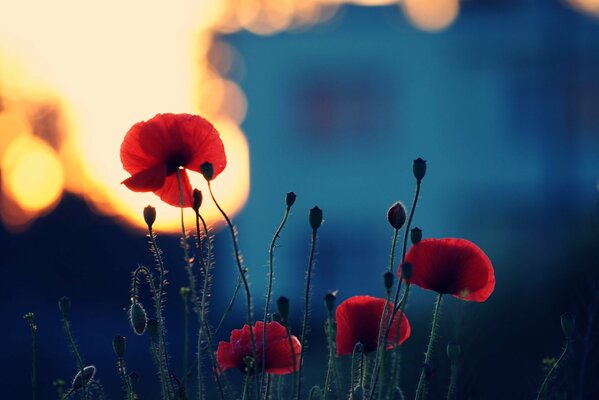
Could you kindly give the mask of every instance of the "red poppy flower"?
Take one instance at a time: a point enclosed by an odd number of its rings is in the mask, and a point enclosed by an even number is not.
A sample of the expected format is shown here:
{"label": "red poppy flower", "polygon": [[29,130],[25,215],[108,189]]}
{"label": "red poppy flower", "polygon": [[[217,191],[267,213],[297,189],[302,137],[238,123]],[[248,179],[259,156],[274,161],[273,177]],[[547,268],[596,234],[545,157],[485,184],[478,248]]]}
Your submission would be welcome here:
{"label": "red poppy flower", "polygon": [[[413,267],[413,272],[410,282],[423,288],[432,290],[442,294],[449,294],[464,300],[480,302],[485,301],[493,291],[495,286],[494,269],[487,255],[477,246],[468,240],[451,238],[443,238],[441,239],[425,239],[412,246],[406,255],[405,262],[411,263]],[[400,267],[398,273],[402,273]]]}
{"label": "red poppy flower", "polygon": [[[370,352],[377,349],[379,336],[379,326],[385,304],[385,299],[377,298],[369,296],[354,296],[346,300],[339,305],[336,310],[336,321],[337,325],[336,342],[336,347],[337,355],[341,355],[352,354],[355,344],[359,342],[363,345],[365,352]],[[399,311],[393,321],[387,341],[387,350],[404,342],[410,335],[411,329],[408,321],[404,314],[401,314],[401,323],[399,335],[396,336],[398,322],[400,317]],[[389,302],[387,322],[393,309],[393,304]]]}
{"label": "red poppy flower", "polygon": [[122,182],[130,189],[137,192],[154,192],[165,202],[176,207],[180,206],[180,196],[176,173],[178,169],[183,168],[180,172],[183,192],[184,207],[189,207],[193,206],[192,189],[185,169],[199,172],[200,165],[206,162],[212,163],[215,177],[224,170],[226,163],[226,157],[223,144],[218,133],[211,123],[201,117],[188,114],[159,114],[149,120],[137,123],[128,131],[121,146],[120,154],[124,169],[130,173],[131,177]]}
{"label": "red poppy flower", "polygon": [[[270,322],[266,324],[266,349],[265,372],[273,374],[282,375],[292,373],[299,369],[299,358],[301,347],[299,340],[295,336],[291,335],[291,339],[293,346],[293,354],[289,342],[289,337],[287,334],[286,328],[277,322]],[[229,342],[221,341],[218,346],[216,354],[218,364],[223,371],[233,368],[245,369],[244,357],[248,356],[252,356],[252,350],[250,338],[249,326],[247,324],[241,329],[235,329],[231,333]],[[257,321],[253,328],[257,354],[257,369],[261,369],[262,353],[263,321]]]}

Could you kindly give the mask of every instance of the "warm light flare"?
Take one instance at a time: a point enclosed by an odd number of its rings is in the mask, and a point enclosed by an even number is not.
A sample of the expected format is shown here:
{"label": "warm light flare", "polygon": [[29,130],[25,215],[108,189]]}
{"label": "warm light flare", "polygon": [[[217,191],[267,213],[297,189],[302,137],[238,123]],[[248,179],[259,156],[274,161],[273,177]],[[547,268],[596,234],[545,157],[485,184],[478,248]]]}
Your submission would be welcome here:
{"label": "warm light flare", "polygon": [[404,11],[410,22],[420,29],[433,32],[439,31],[448,27],[457,17],[459,10],[459,0],[404,0],[403,5]]}
{"label": "warm light flare", "polygon": [[599,16],[599,0],[567,0],[570,5],[576,9],[580,11],[595,15],[595,16]]}
{"label": "warm light flare", "polygon": [[34,212],[43,210],[55,204],[61,196],[63,187],[63,171],[60,161],[52,148],[40,139],[32,136],[24,136],[14,140],[6,150],[0,168],[2,172],[2,188],[20,207],[24,212]]}

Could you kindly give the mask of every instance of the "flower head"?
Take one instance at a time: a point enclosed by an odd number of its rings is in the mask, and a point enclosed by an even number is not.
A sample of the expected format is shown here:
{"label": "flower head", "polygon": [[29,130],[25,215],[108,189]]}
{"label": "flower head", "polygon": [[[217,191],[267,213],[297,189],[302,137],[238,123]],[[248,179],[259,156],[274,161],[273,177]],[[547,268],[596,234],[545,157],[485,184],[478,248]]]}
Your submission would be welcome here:
{"label": "flower head", "polygon": [[[451,238],[443,238],[441,239],[425,239],[412,246],[405,257],[405,262],[413,265],[413,271],[410,282],[425,289],[429,289],[441,294],[449,294],[464,300],[480,302],[485,301],[493,291],[495,286],[495,279],[493,267],[490,260],[480,248],[468,240]],[[401,273],[401,265],[398,272]]]}
{"label": "flower head", "polygon": [[[362,344],[365,352],[370,352],[377,349],[379,336],[379,327],[386,300],[369,296],[354,296],[346,300],[339,305],[336,310],[336,318],[337,328],[336,339],[337,355],[341,355],[352,354],[354,346],[358,342]],[[408,320],[402,312],[401,316],[401,322],[399,335],[397,335],[397,327],[401,313],[397,313],[391,326],[387,340],[386,348],[389,349],[404,342],[410,335],[411,329]],[[393,303],[388,303],[388,316],[385,322],[388,323],[393,307]]]}
{"label": "flower head", "polygon": [[208,161],[214,168],[214,178],[223,171],[226,165],[226,157],[223,144],[218,133],[211,123],[201,117],[188,114],[159,114],[147,121],[143,121],[136,124],[128,131],[121,146],[120,154],[124,169],[132,175],[122,183],[135,192],[145,192],[152,191],[165,202],[176,207],[180,206],[180,193],[176,173],[179,169],[180,171],[184,207],[189,207],[193,205],[192,189],[185,169],[200,172],[200,166]]}
{"label": "flower head", "polygon": [[[277,322],[270,322],[266,324],[266,349],[265,372],[280,375],[292,373],[299,369],[299,358],[301,347],[299,340],[295,336],[291,335],[291,341],[293,345],[293,350],[291,349],[289,338],[286,328]],[[229,342],[221,341],[218,346],[216,354],[218,364],[223,371],[233,368],[238,368],[244,371],[245,365],[244,358],[252,355],[249,326],[245,324],[242,329],[234,329],[231,333]],[[262,356],[263,352],[262,344],[263,330],[264,323],[258,320],[252,328],[255,340],[257,356],[257,369],[261,369]]]}

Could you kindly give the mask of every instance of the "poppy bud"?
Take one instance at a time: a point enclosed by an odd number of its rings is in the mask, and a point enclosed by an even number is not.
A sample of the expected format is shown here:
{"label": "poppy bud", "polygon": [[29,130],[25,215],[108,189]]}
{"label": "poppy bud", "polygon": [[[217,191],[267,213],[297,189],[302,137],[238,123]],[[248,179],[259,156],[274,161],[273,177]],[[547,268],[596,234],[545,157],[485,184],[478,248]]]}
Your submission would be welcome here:
{"label": "poppy bud", "polygon": [[129,383],[131,387],[132,390],[135,390],[139,380],[139,375],[137,372],[133,371],[128,376]]}
{"label": "poppy bud", "polygon": [[411,279],[413,272],[413,266],[411,263],[405,262],[404,262],[401,267],[401,272],[405,280],[408,281]]}
{"label": "poppy bud", "polygon": [[457,362],[460,356],[461,350],[461,349],[460,345],[456,343],[448,343],[446,351],[447,351],[447,355],[450,361],[453,362]]}
{"label": "poppy bud", "polygon": [[126,341],[125,337],[121,336],[115,336],[113,340],[113,347],[114,351],[118,358],[122,358],[124,357],[126,345],[125,346]]}
{"label": "poppy bud", "polygon": [[422,230],[417,227],[416,227],[410,230],[410,236],[412,244],[417,244],[421,241],[422,237]]}
{"label": "poppy bud", "polygon": [[318,229],[320,226],[323,220],[323,213],[321,209],[316,206],[310,210],[309,217],[309,221],[311,226],[314,231]]}
{"label": "poppy bud", "polygon": [[200,171],[201,173],[207,181],[211,181],[213,179],[214,175],[214,169],[212,164],[208,162],[206,162],[201,165],[200,166]]}
{"label": "poppy bud", "polygon": [[335,290],[336,291],[331,291],[326,294],[324,298],[325,305],[330,315],[331,314],[332,314],[335,304],[337,291]]}
{"label": "poppy bud", "polygon": [[147,322],[147,330],[151,340],[155,340],[157,338],[158,334],[158,321],[155,319],[148,319]]}
{"label": "poppy bud", "polygon": [[387,215],[388,220],[390,224],[394,229],[398,230],[402,227],[406,220],[406,210],[403,204],[398,201],[393,204],[389,209]]}
{"label": "poppy bud", "polygon": [[570,339],[575,329],[575,320],[573,314],[569,312],[567,312],[561,315],[561,323],[562,331],[566,338],[566,339]]}
{"label": "poppy bud", "polygon": [[88,385],[93,379],[95,375],[96,371],[95,366],[91,365],[83,368],[83,371],[79,371],[74,378],[72,384],[72,389],[75,390],[81,389],[84,385]]}
{"label": "poppy bud", "polygon": [[295,202],[296,198],[296,194],[293,192],[288,192],[286,195],[286,204],[289,209]]}
{"label": "poppy bud", "polygon": [[425,175],[427,167],[426,165],[426,161],[421,158],[419,158],[413,161],[413,174],[419,184]]}
{"label": "poppy bud", "polygon": [[140,303],[132,303],[132,304],[129,310],[129,319],[132,327],[134,331],[137,335],[141,335],[145,332],[147,321],[147,315],[145,310]]}
{"label": "poppy bud", "polygon": [[394,275],[392,272],[388,271],[384,273],[384,285],[387,292],[390,292],[391,288],[392,289],[394,281]]}
{"label": "poppy bud", "polygon": [[149,230],[151,230],[154,222],[155,222],[156,218],[156,209],[149,205],[144,208],[143,212],[143,216]]}
{"label": "poppy bud", "polygon": [[289,299],[283,296],[280,296],[277,300],[277,307],[280,318],[285,321],[287,318],[289,314]]}
{"label": "poppy bud", "polygon": [[193,189],[193,210],[197,213],[198,213],[201,206],[203,200],[203,196],[201,191],[197,189]]}
{"label": "poppy bud", "polygon": [[180,290],[180,296],[183,302],[186,303],[191,290],[189,287],[181,287]]}
{"label": "poppy bud", "polygon": [[69,297],[64,296],[59,299],[58,303],[59,309],[62,313],[63,319],[68,319],[71,307],[71,301]]}

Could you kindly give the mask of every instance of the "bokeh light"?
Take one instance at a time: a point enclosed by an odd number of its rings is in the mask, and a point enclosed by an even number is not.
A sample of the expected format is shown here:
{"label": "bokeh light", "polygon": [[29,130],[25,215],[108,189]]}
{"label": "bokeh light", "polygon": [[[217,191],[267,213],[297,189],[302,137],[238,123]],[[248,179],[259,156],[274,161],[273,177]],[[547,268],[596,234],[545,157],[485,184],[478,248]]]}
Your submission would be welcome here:
{"label": "bokeh light", "polygon": [[411,23],[422,30],[435,32],[447,28],[457,17],[459,10],[459,0],[403,0],[403,7],[406,14]]}

